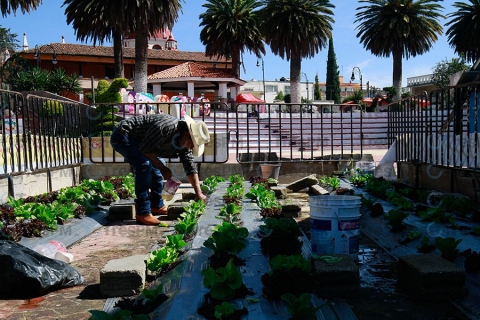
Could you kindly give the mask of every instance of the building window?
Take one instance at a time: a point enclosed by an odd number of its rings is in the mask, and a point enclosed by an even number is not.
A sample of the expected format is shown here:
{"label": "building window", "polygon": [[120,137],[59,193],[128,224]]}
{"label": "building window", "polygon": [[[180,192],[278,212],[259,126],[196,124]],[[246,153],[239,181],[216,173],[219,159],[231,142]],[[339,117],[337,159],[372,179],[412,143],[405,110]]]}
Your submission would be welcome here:
{"label": "building window", "polygon": [[252,88],[244,88],[243,91],[248,91],[252,92],[255,90]]}
{"label": "building window", "polygon": [[285,86],[284,89],[284,94],[290,94],[290,86]]}
{"label": "building window", "polygon": [[162,47],[160,45],[156,44],[152,46],[152,49],[158,50],[162,50]]}
{"label": "building window", "polygon": [[268,92],[272,92],[277,93],[278,91],[278,86],[276,85],[267,85],[265,86],[265,90],[268,94]]}
{"label": "building window", "polygon": [[105,66],[105,77],[110,79],[114,79],[115,77],[115,75],[114,68],[110,66]]}

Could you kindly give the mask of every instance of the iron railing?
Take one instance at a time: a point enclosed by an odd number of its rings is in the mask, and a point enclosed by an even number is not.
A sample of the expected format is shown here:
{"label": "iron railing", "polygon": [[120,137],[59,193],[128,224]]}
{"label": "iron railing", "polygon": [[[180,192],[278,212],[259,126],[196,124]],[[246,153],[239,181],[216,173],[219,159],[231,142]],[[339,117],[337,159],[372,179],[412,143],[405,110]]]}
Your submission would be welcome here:
{"label": "iron railing", "polygon": [[425,93],[421,95],[407,98],[389,106],[389,144],[395,152],[397,162],[409,162],[424,163],[442,167],[450,167],[468,169],[480,169],[480,160],[478,156],[480,145],[479,135],[480,131],[480,83],[476,82],[447,88],[448,89],[433,91],[429,96]]}
{"label": "iron railing", "polygon": [[80,111],[78,103],[33,95],[26,95],[16,92],[0,90],[0,103],[2,108],[1,127],[1,135],[2,153],[0,159],[1,174],[21,173],[72,165],[81,163],[80,140]]}

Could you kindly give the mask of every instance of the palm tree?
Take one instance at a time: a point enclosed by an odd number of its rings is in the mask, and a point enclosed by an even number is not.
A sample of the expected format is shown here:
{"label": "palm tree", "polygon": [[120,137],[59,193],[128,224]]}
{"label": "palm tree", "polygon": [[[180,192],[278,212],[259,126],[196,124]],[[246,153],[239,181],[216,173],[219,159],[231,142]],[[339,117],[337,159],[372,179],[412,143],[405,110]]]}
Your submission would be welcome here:
{"label": "palm tree", "polygon": [[[147,92],[147,76],[148,66],[147,62],[148,42],[149,35],[153,34],[161,28],[166,27],[171,28],[178,18],[178,13],[181,8],[180,2],[184,0],[119,0],[115,1],[87,0],[66,0],[64,4],[69,4],[72,6],[71,11],[72,15],[81,20],[78,24],[79,28],[76,30],[81,30],[80,37],[96,39],[101,42],[100,39],[108,40],[110,35],[114,38],[114,50],[119,50],[120,35],[127,33],[135,33],[135,91],[140,92]],[[72,3],[77,2],[80,6],[76,8]],[[87,27],[90,22],[90,29]]]}
{"label": "palm tree", "polygon": [[300,82],[301,62],[302,58],[308,58],[312,57],[328,44],[328,40],[332,37],[332,24],[334,22],[332,9],[336,7],[327,0],[262,0],[261,17],[262,22],[261,27],[266,43],[270,45],[272,52],[277,55],[290,61],[290,79],[291,103],[301,103],[300,88]]}
{"label": "palm tree", "polygon": [[42,2],[42,0],[0,0],[0,9],[3,17],[5,17],[9,14],[13,12],[15,14],[18,9],[20,9],[22,13],[30,12],[30,10],[36,10],[36,9]]}
{"label": "palm tree", "polygon": [[113,39],[114,55],[114,60],[115,78],[123,78],[124,74],[123,53],[121,39],[122,41],[122,33],[121,29],[124,25],[120,19],[125,16],[123,11],[121,12],[117,1],[79,0],[66,0],[62,6],[66,5],[65,14],[67,20],[67,24],[71,23],[77,36],[77,40],[86,41],[93,40],[95,47],[97,40],[101,46],[105,41],[109,41]]}
{"label": "palm tree", "polygon": [[369,4],[357,8],[358,12],[354,23],[360,22],[356,29],[359,30],[357,36],[366,49],[370,50],[375,55],[381,57],[388,57],[393,56],[393,85],[397,90],[396,99],[401,95],[402,81],[402,58],[408,59],[428,52],[434,43],[443,32],[443,28],[439,22],[439,18],[445,18],[439,11],[444,8],[438,4],[439,0],[359,0],[359,2]]}
{"label": "palm tree", "polygon": [[452,5],[459,10],[448,15],[448,17],[452,19],[446,23],[446,26],[450,26],[446,33],[449,43],[459,55],[464,55],[466,60],[473,63],[480,58],[480,0],[469,0],[471,4],[460,2],[456,2]]}
{"label": "palm tree", "polygon": [[259,27],[259,18],[257,8],[261,5],[255,0],[208,0],[202,6],[207,9],[204,13],[200,14],[201,21],[200,26],[204,26],[200,34],[200,39],[205,46],[206,55],[210,57],[231,57],[232,61],[232,74],[238,78],[240,73],[239,69],[241,61],[241,55],[246,50],[254,53],[258,57],[265,53],[264,45]]}

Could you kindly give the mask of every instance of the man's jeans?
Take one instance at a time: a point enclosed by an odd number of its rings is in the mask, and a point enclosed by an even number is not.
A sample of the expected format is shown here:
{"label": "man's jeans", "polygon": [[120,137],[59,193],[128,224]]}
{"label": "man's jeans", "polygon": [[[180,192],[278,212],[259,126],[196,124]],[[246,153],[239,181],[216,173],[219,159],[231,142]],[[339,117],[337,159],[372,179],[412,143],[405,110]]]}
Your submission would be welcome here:
{"label": "man's jeans", "polygon": [[[159,169],[153,166],[148,158],[140,152],[137,141],[128,137],[128,135],[116,128],[114,128],[110,141],[113,148],[124,157],[126,161],[134,167],[135,173],[135,177],[136,211],[137,215],[147,215],[151,213],[151,208],[160,208],[164,206],[164,203],[162,197],[162,192],[164,183],[164,179]],[[165,164],[164,160],[160,159],[159,160]]]}

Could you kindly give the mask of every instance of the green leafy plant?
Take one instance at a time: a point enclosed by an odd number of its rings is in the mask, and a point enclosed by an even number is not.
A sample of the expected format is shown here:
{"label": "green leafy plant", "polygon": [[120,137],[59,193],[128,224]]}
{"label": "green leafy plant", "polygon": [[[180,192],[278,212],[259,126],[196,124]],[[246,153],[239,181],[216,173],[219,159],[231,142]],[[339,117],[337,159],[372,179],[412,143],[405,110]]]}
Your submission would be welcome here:
{"label": "green leafy plant", "polygon": [[178,221],[174,226],[175,231],[180,234],[183,234],[188,235],[194,232],[195,228],[197,224],[197,217],[195,213],[182,213],[180,218],[177,219]]}
{"label": "green leafy plant", "polygon": [[325,185],[323,186],[328,186],[334,189],[334,190],[340,187],[340,180],[338,177],[334,177],[324,176],[319,179],[320,184]]}
{"label": "green leafy plant", "polygon": [[204,269],[201,273],[204,278],[203,283],[205,287],[210,289],[210,294],[212,298],[223,301],[232,299],[235,297],[236,291],[242,287],[243,283],[242,277],[240,272],[237,267],[233,262],[231,258],[225,267],[221,267],[215,270],[211,267]]}
{"label": "green leafy plant", "polygon": [[216,218],[221,219],[227,222],[232,223],[238,220],[239,219],[238,217],[241,211],[242,207],[237,205],[234,203],[231,203],[227,204],[219,210],[219,215],[216,216]]}
{"label": "green leafy plant", "polygon": [[269,273],[271,274],[277,271],[287,270],[291,270],[295,268],[309,273],[312,271],[312,267],[310,261],[306,259],[300,254],[296,255],[278,255],[270,259],[269,263],[272,269]]}
{"label": "green leafy plant", "polygon": [[51,117],[56,116],[62,116],[64,113],[64,106],[58,101],[50,100],[48,100],[43,103],[42,108],[42,112],[41,110],[42,115]]}
{"label": "green leafy plant", "polygon": [[163,293],[163,287],[161,284],[156,287],[157,288],[151,289],[146,289],[148,288],[143,289],[141,294],[147,301],[152,303],[157,300],[158,296]]}
{"label": "green leafy plant", "polygon": [[473,228],[472,233],[477,236],[480,236],[480,226],[477,226]]}
{"label": "green leafy plant", "polygon": [[423,237],[419,246],[417,246],[417,251],[423,253],[428,253],[434,250],[435,248],[435,244],[431,243],[429,238],[427,237]]}
{"label": "green leafy plant", "polygon": [[220,183],[225,181],[226,180],[222,177],[213,175],[204,179],[201,185],[201,188],[202,192],[208,195],[212,194],[216,189]]}
{"label": "green leafy plant", "polygon": [[215,318],[220,319],[227,319],[234,314],[235,310],[235,306],[232,304],[225,301],[221,303],[223,304],[217,305],[215,307],[215,312],[214,314]]}
{"label": "green leafy plant", "polygon": [[393,209],[386,213],[384,214],[384,218],[388,221],[387,224],[391,226],[391,232],[398,232],[403,230],[404,229],[403,220],[409,216],[409,214],[400,210]]}
{"label": "green leafy plant", "polygon": [[152,251],[147,259],[146,263],[147,267],[150,271],[155,272],[159,271],[166,267],[175,262],[178,257],[179,253],[175,248],[165,246],[160,249]]}
{"label": "green leafy plant", "polygon": [[318,310],[327,305],[326,303],[319,306],[313,306],[311,302],[312,296],[310,293],[303,293],[298,297],[291,293],[286,293],[281,296],[282,300],[286,301],[288,305],[288,313],[292,316],[291,320],[312,320],[317,319],[315,314]]}
{"label": "green leafy plant", "polygon": [[224,252],[230,254],[237,254],[246,247],[247,243],[248,229],[243,227],[239,227],[234,224],[226,222],[224,222],[217,226],[217,230],[206,240],[204,242],[204,246],[213,250],[215,253],[220,252]]}
{"label": "green leafy plant", "polygon": [[457,248],[458,244],[462,242],[463,239],[456,239],[453,237],[441,238],[443,237],[437,237],[436,236],[435,241],[436,248],[440,251],[442,255],[441,256],[446,259],[450,261],[452,261],[458,256],[459,252]]}
{"label": "green leafy plant", "polygon": [[425,211],[419,211],[418,214],[420,218],[421,219],[425,221],[442,222],[447,222],[451,215],[447,214],[446,210],[442,207],[430,207]]}
{"label": "green leafy plant", "polygon": [[184,236],[184,234],[178,234],[176,235],[167,235],[166,239],[165,246],[171,248],[176,251],[181,251],[183,247],[187,246],[187,243],[183,240]]}
{"label": "green leafy plant", "polygon": [[410,240],[414,240],[420,238],[422,234],[421,233],[421,232],[414,230],[408,232],[407,236]]}

